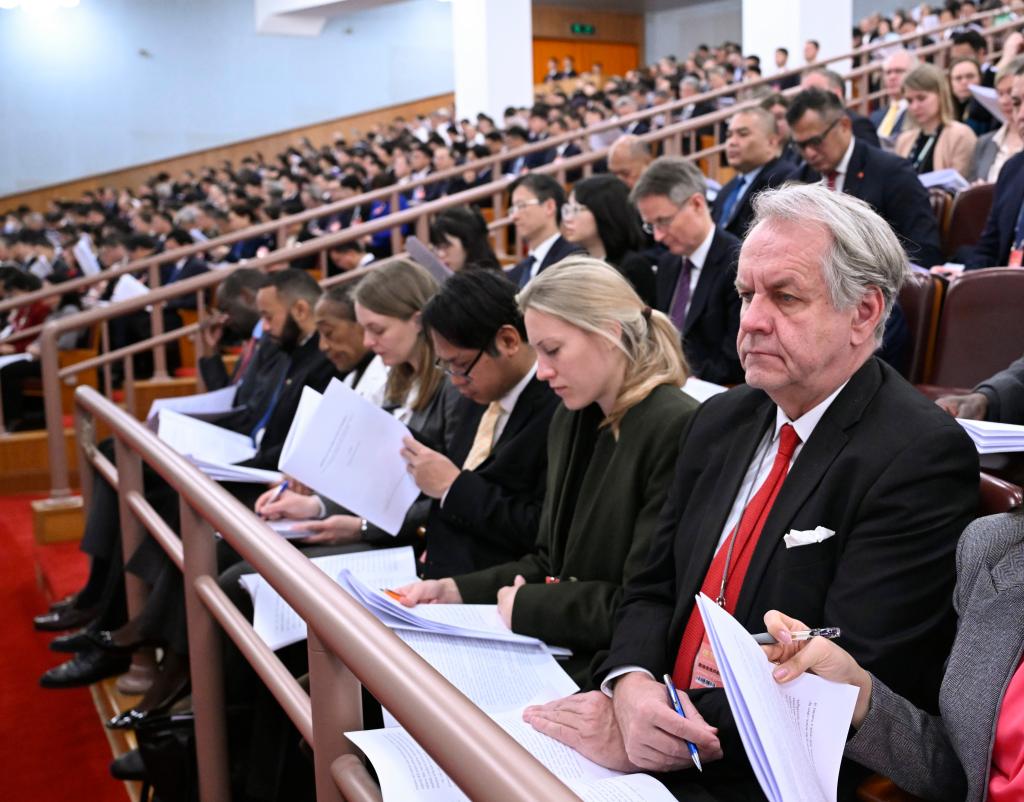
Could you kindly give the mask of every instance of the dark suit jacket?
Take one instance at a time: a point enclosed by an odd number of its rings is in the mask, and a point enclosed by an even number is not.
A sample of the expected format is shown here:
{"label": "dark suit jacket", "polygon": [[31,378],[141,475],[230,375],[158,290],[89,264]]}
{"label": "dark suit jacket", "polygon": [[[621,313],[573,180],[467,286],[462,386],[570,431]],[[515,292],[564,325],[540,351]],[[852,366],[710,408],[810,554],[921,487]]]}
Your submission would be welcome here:
{"label": "dark suit jacket", "polygon": [[[432,504],[426,526],[427,561],[424,574],[428,578],[446,577],[486,568],[515,559],[530,551],[536,538],[543,500],[547,465],[547,431],[559,400],[546,383],[533,378],[523,389],[490,455],[475,469],[462,471],[448,491],[443,506],[438,500]],[[485,407],[463,399],[456,417],[456,428],[448,457],[457,465],[462,465],[469,453]]]}
{"label": "dark suit jacket", "polygon": [[[692,373],[701,379],[721,384],[743,383],[744,375],[736,349],[740,303],[735,287],[738,253],[741,242],[731,234],[718,228],[716,232],[690,302],[682,335],[683,349]],[[656,277],[657,309],[668,314],[682,264],[681,256],[668,254],[658,262]]]}
{"label": "dark suit jacket", "polygon": [[753,217],[752,200],[761,191],[781,186],[794,170],[793,164],[779,157],[764,164],[762,168],[739,201],[735,203],[727,220],[722,219],[723,208],[726,200],[734,190],[739,181],[739,176],[734,177],[719,191],[711,208],[712,218],[719,227],[741,239],[745,237]]}
{"label": "dark suit jacket", "polygon": [[851,120],[853,135],[858,139],[866,143],[875,147],[880,147],[880,142],[877,134],[876,127],[869,118],[848,108],[845,115]]}
{"label": "dark suit jacket", "polygon": [[[900,238],[910,260],[924,267],[928,267],[945,262],[941,247],[938,226],[927,195],[909,161],[856,140],[844,182],[843,191],[866,202],[889,223]],[[808,183],[821,180],[821,175],[805,164],[791,175],[791,179]]]}
{"label": "dark suit jacket", "polygon": [[977,244],[958,255],[968,269],[1007,265],[1011,251],[1019,212],[1024,199],[1024,153],[1017,153],[1005,162],[996,182],[991,211]]}
{"label": "dark suit jacket", "polygon": [[987,798],[987,778],[1003,692],[1019,666],[1024,648],[1024,527],[1020,513],[984,517],[972,523],[964,533],[957,551],[957,585],[953,600],[959,616],[958,631],[947,663],[939,700],[942,717],[926,714],[876,679],[872,686],[871,707],[860,729],[847,744],[844,755],[891,778],[901,787],[923,798],[977,802]]}
{"label": "dark suit jacket", "polygon": [[[768,516],[745,577],[734,615],[751,633],[763,631],[763,613],[775,608],[810,624],[840,626],[843,646],[867,669],[920,704],[934,709],[942,664],[953,635],[952,594],[956,539],[977,511],[979,466],[976,449],[957,422],[912,388],[888,366],[872,357],[855,373],[821,419],[797,457]],[[613,668],[637,664],[659,677],[672,669],[681,637],[734,500],[760,440],[776,419],[776,406],[764,392],[744,385],[704,402],[682,438],[675,477],[644,570],[627,586],[609,653],[595,675],[598,682]],[[691,692],[705,719],[719,727],[727,764],[744,753],[721,689]],[[836,534],[816,544],[786,549],[782,537],[792,530],[812,530],[820,524]]]}
{"label": "dark suit jacket", "polygon": [[1024,356],[1003,370],[978,385],[974,390],[985,395],[988,400],[987,420],[1007,423],[1020,424],[1024,423]]}
{"label": "dark suit jacket", "polygon": [[[210,422],[240,433],[249,434],[262,418],[277,388],[285,378],[288,367],[288,358],[269,335],[264,334],[260,339],[244,375],[239,378],[233,405],[236,410],[214,418],[205,418]],[[202,357],[198,366],[206,387],[210,391],[223,388],[235,377],[229,379],[222,359],[218,357]]]}
{"label": "dark suit jacket", "polygon": [[[872,111],[868,118],[874,127],[877,135],[877,129],[881,124],[888,111],[888,103]],[[906,108],[899,113],[891,131],[889,136],[894,137],[902,131],[903,124],[906,118]]]}
{"label": "dark suit jacket", "polygon": [[[548,251],[539,268],[538,273],[570,255],[576,253],[582,253],[583,249],[579,246],[566,240],[559,236]],[[514,282],[521,288],[529,281],[530,275],[529,265],[530,261],[529,255],[506,272],[507,277]]]}
{"label": "dark suit jacket", "polygon": [[[676,440],[697,404],[675,387],[662,384],[624,415],[617,441],[608,428],[595,431],[603,416],[597,404],[575,412],[559,405],[549,431],[547,489],[534,551],[518,560],[455,578],[465,603],[494,603],[497,589],[510,584],[518,573],[530,583],[518,590],[513,609],[512,630],[540,638],[549,644],[570,647],[575,655],[564,667],[582,684],[586,682],[592,655],[609,644],[614,615],[622,594],[622,586],[643,566],[676,459]],[[546,584],[545,577],[556,577],[561,581]],[[593,449],[581,448],[582,443],[593,443]]]}
{"label": "dark suit jacket", "polygon": [[270,401],[273,405],[256,456],[240,464],[245,466],[276,470],[283,445],[297,410],[303,387],[307,385],[321,393],[336,374],[334,367],[319,349],[319,334],[315,331],[305,343],[297,347],[290,357],[276,401]]}

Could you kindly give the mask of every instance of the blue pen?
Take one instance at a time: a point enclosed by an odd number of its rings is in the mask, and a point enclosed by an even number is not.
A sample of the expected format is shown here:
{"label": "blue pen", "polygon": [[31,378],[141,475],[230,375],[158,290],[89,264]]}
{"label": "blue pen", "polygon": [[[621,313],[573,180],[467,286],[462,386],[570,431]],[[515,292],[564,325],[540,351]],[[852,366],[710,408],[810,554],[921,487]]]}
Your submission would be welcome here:
{"label": "blue pen", "polygon": [[289,482],[286,478],[277,488],[275,492],[267,502],[268,505],[273,503],[278,500],[285,490],[288,490]]}
{"label": "blue pen", "polygon": [[[686,716],[682,706],[676,689],[670,675],[666,674],[663,678],[671,702],[676,712],[685,719]],[[686,741],[689,752],[694,764],[699,771],[703,771],[697,748],[693,742]]]}

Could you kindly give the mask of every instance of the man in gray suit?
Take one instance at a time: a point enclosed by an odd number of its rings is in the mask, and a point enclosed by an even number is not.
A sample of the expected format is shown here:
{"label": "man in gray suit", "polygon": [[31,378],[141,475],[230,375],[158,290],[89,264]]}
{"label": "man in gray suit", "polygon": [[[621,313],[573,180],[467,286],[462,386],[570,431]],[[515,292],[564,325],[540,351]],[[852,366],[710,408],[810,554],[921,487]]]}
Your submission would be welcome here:
{"label": "man in gray suit", "polygon": [[[859,689],[852,725],[856,733],[847,741],[844,756],[890,778],[903,789],[923,798],[980,802],[985,799],[1019,799],[1021,778],[1019,763],[1012,760],[1020,752],[1019,721],[1024,700],[1024,668],[1020,667],[1024,646],[1024,515],[1012,513],[978,519],[965,530],[958,547],[954,603],[959,615],[958,630],[946,667],[939,703],[941,716],[925,713],[870,674],[836,643],[819,638],[797,644],[766,647],[769,658],[782,664],[774,672],[781,682],[789,682],[807,670],[833,681],[852,684]],[[792,641],[786,635],[805,626],[773,610],[765,616],[766,629],[781,641]]]}

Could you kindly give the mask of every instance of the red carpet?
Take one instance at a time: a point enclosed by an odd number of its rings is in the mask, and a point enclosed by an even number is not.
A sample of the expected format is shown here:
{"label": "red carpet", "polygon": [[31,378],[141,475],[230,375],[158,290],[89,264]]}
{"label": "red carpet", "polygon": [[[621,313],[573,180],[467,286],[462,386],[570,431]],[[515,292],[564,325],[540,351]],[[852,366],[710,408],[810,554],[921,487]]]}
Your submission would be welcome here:
{"label": "red carpet", "polygon": [[45,611],[49,601],[36,583],[35,550],[40,551],[53,592],[64,594],[80,587],[87,568],[85,558],[73,545],[35,546],[32,535],[30,496],[0,497],[0,541],[3,545],[3,560],[0,564],[0,607],[4,623],[1,632],[4,647],[0,648],[0,798],[12,802],[125,802],[127,796],[124,785],[110,777],[107,768],[112,755],[88,689],[44,690],[38,686],[39,674],[61,661],[61,656],[46,648],[51,636],[33,631],[31,616]]}

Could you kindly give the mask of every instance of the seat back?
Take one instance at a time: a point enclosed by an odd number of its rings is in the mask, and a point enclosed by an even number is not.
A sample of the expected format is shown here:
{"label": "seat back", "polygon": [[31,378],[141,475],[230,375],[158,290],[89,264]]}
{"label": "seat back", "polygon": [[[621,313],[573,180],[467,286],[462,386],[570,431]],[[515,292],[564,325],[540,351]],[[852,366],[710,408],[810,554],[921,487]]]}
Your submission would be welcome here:
{"label": "seat back", "polygon": [[953,204],[953,199],[950,193],[943,189],[937,187],[933,187],[928,190],[929,196],[929,201],[937,222],[940,234],[940,238],[943,242],[950,223],[951,212]]}
{"label": "seat back", "polygon": [[938,327],[933,368],[924,378],[925,383],[946,387],[971,387],[1004,368],[1020,356],[1024,333],[1024,270],[1017,268],[988,268],[964,273],[952,282],[946,292]]}
{"label": "seat back", "polygon": [[949,223],[943,237],[943,251],[949,259],[959,248],[976,244],[979,239],[992,207],[994,192],[994,184],[988,183],[971,187],[958,193],[953,201]]}
{"label": "seat back", "polygon": [[1024,502],[1024,489],[1014,484],[981,471],[980,478],[980,491],[979,516],[985,516],[1009,512],[1019,508]]}
{"label": "seat back", "polygon": [[898,302],[904,314],[911,337],[911,353],[906,378],[912,383],[919,383],[930,373],[934,356],[935,342],[946,284],[942,278],[915,272],[911,274],[899,293]]}

